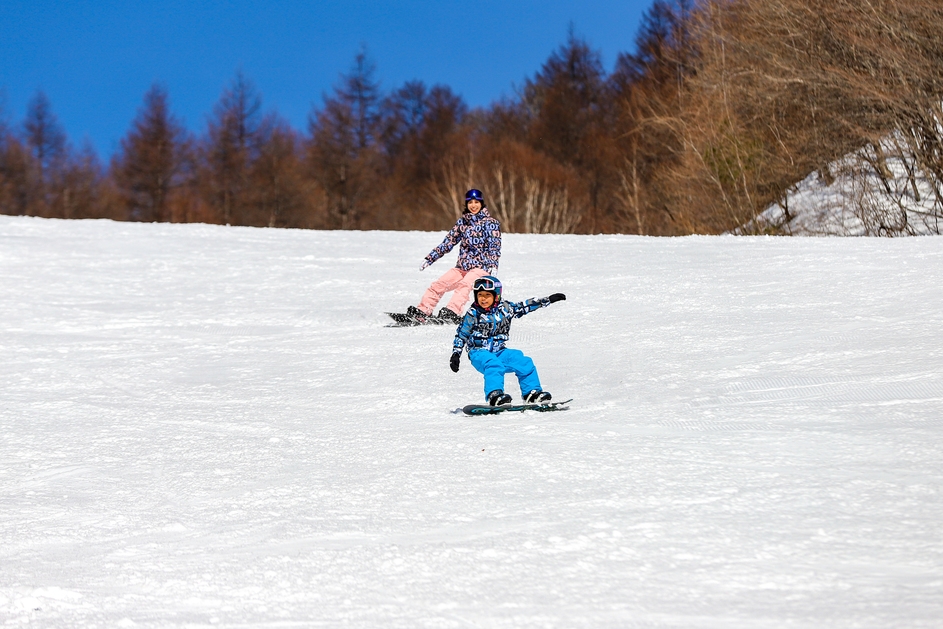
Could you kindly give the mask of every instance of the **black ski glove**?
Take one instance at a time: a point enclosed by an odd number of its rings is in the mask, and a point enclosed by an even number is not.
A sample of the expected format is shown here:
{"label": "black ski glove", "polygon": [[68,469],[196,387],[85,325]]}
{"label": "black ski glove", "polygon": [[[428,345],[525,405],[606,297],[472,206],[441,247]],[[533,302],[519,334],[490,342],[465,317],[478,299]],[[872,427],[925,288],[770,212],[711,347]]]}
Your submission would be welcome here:
{"label": "black ski glove", "polygon": [[459,367],[461,354],[460,352],[456,352],[451,355],[450,362],[450,367],[452,371],[457,373],[459,371]]}
{"label": "black ski glove", "polygon": [[565,300],[566,298],[565,294],[560,293],[557,293],[550,295],[549,298],[550,303],[554,303],[558,301]]}

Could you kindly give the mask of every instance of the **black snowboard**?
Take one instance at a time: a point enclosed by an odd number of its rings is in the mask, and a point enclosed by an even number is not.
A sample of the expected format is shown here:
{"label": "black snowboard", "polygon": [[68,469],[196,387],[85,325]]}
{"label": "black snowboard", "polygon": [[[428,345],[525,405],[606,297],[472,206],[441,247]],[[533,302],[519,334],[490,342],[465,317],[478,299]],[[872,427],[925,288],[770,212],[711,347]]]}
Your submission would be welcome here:
{"label": "black snowboard", "polygon": [[450,320],[432,316],[425,317],[421,320],[417,319],[410,315],[403,313],[393,313],[389,312],[385,313],[393,319],[393,323],[389,324],[384,327],[410,327],[422,325],[449,325],[447,324],[458,325]]}
{"label": "black snowboard", "polygon": [[564,401],[540,403],[496,406],[472,404],[463,407],[462,410],[466,415],[492,415],[507,412],[520,412],[529,411],[544,412],[568,410],[567,404],[573,400],[569,399]]}

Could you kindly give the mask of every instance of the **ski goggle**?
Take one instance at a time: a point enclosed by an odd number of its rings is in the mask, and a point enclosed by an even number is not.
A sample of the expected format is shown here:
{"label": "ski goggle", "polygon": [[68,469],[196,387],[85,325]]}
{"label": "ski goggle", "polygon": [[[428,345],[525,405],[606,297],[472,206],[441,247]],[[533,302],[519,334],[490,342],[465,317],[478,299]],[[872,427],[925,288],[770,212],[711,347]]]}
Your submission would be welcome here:
{"label": "ski goggle", "polygon": [[486,278],[480,278],[475,281],[473,285],[474,290],[477,291],[482,290],[486,291],[495,292],[497,287],[497,283],[493,279],[485,277]]}
{"label": "ski goggle", "polygon": [[471,189],[466,193],[465,197],[465,201],[467,202],[472,200],[476,200],[480,202],[483,201],[483,196],[481,191],[477,189]]}

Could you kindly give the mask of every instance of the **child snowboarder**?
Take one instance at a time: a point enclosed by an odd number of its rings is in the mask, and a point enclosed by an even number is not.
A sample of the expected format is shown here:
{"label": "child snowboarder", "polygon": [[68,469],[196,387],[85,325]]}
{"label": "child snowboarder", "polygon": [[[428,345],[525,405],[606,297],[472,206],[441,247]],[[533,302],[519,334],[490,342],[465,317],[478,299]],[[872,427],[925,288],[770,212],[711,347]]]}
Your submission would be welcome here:
{"label": "child snowboarder", "polygon": [[458,372],[462,348],[467,348],[469,359],[476,370],[484,375],[484,390],[488,403],[493,406],[510,404],[512,397],[503,391],[505,374],[514,372],[518,378],[524,403],[539,403],[551,400],[550,392],[542,390],[536,368],[531,358],[525,355],[519,350],[507,348],[506,343],[512,319],[519,318],[536,310],[567,298],[561,293],[556,293],[544,298],[533,298],[520,303],[502,301],[502,284],[497,278],[489,275],[477,279],[474,283],[475,300],[459,326],[453,344],[453,352],[450,359],[450,366],[453,372]]}
{"label": "child snowboarder", "polygon": [[465,210],[441,243],[426,256],[420,271],[426,268],[450,251],[457,244],[461,244],[456,265],[431,284],[423,296],[418,307],[410,305],[405,315],[419,323],[424,323],[431,317],[436,306],[446,292],[454,291],[449,303],[438,312],[438,319],[458,324],[462,319],[462,315],[474,282],[480,277],[496,271],[501,253],[501,234],[499,222],[489,214],[480,190],[472,189],[465,194]]}

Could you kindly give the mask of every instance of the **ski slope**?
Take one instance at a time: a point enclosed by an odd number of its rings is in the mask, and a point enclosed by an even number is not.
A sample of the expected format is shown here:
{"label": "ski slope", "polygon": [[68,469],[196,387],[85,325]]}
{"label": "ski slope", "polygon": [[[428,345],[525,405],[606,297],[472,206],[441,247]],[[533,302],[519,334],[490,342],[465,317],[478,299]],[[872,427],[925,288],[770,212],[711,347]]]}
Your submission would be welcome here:
{"label": "ski slope", "polygon": [[[443,238],[441,233],[327,232],[0,217],[0,627],[57,627],[712,628],[937,628],[943,610],[943,239],[825,239],[505,235],[500,277],[511,300],[563,291],[568,299],[514,322],[510,344],[533,356],[545,387],[558,399],[576,398],[569,412],[470,418],[451,412],[482,397],[482,380],[465,358],[457,375],[447,368],[453,328],[386,328],[385,310],[402,310],[454,261],[454,254],[420,274],[421,258]],[[520,399],[512,375],[506,388]]]}

